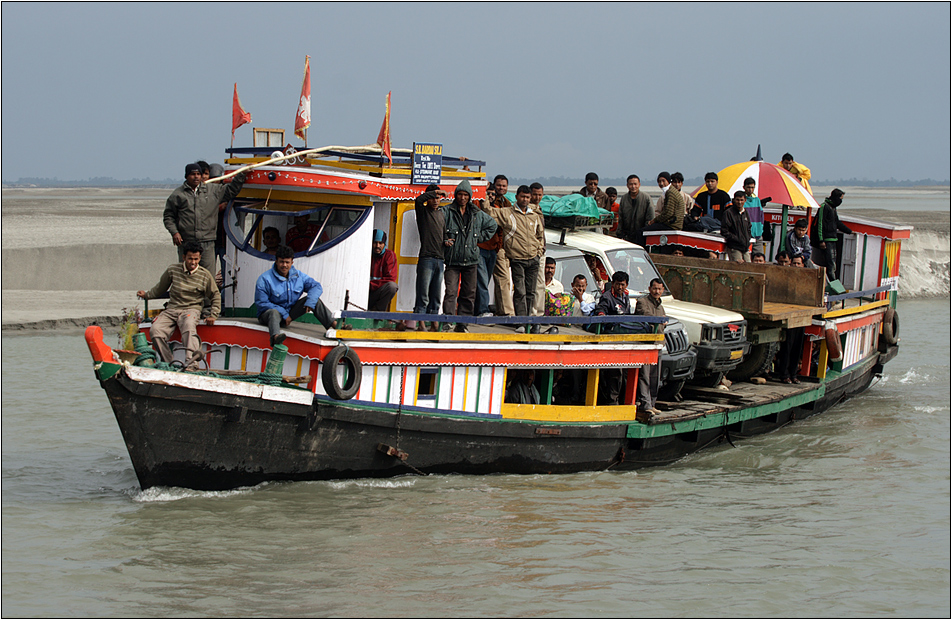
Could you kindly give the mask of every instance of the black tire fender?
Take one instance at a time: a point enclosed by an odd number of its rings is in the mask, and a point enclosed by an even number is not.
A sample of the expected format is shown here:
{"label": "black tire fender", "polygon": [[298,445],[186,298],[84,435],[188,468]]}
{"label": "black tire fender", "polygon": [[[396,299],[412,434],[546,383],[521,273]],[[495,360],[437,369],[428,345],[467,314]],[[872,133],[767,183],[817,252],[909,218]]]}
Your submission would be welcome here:
{"label": "black tire fender", "polygon": [[[332,349],[322,360],[322,384],[327,394],[337,400],[350,400],[358,393],[362,376],[361,363],[356,353],[350,347],[339,345]],[[340,365],[344,366],[343,379],[337,371]]]}
{"label": "black tire fender", "polygon": [[882,332],[884,338],[889,345],[897,345],[899,338],[899,317],[897,311],[890,307],[884,314]]}

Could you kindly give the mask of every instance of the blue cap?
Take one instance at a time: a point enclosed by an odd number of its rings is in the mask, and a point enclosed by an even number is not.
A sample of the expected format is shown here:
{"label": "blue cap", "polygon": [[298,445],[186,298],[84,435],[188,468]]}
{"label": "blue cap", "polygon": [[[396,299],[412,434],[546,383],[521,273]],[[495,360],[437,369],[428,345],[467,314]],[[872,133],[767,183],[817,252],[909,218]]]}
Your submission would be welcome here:
{"label": "blue cap", "polygon": [[386,242],[386,233],[382,230],[378,229],[374,229],[373,236],[373,240],[376,244],[376,242]]}

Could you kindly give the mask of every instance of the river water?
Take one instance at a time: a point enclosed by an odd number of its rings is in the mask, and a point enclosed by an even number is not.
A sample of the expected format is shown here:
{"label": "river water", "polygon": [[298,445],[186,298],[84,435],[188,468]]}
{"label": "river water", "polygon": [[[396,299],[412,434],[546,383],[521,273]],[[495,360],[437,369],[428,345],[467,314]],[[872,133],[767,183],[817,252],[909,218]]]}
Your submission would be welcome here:
{"label": "river water", "polygon": [[435,476],[363,481],[265,484],[229,492],[200,492],[170,488],[140,490],[107,400],[95,379],[80,332],[2,335],[2,616],[343,616],[347,617],[542,616],[797,616],[950,616],[950,312],[947,284],[944,297],[901,299],[901,354],[887,366],[885,376],[865,393],[827,413],[767,435],[698,453],[662,469],[549,476]]}

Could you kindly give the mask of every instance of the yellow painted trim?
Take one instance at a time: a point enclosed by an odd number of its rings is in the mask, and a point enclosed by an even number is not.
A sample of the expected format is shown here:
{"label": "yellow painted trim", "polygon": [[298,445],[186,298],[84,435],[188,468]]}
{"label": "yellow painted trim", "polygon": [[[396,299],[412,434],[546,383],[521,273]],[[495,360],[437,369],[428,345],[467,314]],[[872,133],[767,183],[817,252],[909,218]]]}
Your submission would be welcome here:
{"label": "yellow painted trim", "polygon": [[663,342],[665,334],[610,334],[606,335],[532,334],[486,334],[446,332],[383,332],[364,330],[350,330],[338,329],[335,333],[336,338],[342,340],[420,341],[458,341],[481,342],[568,342],[615,343],[646,343]]}
{"label": "yellow painted trim", "polygon": [[826,319],[840,317],[855,314],[860,314],[889,304],[889,300],[881,300],[857,306],[830,311],[820,316]]}
{"label": "yellow painted trim", "polygon": [[248,348],[242,348],[242,353],[241,364],[240,368],[243,372],[247,370],[247,366]]}
{"label": "yellow painted trim", "polygon": [[586,406],[592,407],[596,406],[599,381],[599,368],[594,368],[588,370],[586,389],[585,402]]}
{"label": "yellow painted trim", "polygon": [[299,357],[298,359],[297,368],[296,372],[297,376],[302,376],[303,362],[303,357]]}
{"label": "yellow painted trim", "polygon": [[818,379],[824,379],[826,375],[828,363],[829,355],[825,339],[821,339],[818,359],[817,376]]}
{"label": "yellow painted trim", "polygon": [[465,411],[467,402],[468,391],[469,375],[470,367],[465,367],[464,375],[463,380],[464,381],[463,390],[462,404],[461,409]]}
{"label": "yellow painted trim", "polygon": [[517,419],[562,422],[599,422],[622,421],[635,421],[636,410],[634,406],[626,405],[593,407],[587,406],[531,405],[523,404],[503,403],[501,409],[503,419]]}

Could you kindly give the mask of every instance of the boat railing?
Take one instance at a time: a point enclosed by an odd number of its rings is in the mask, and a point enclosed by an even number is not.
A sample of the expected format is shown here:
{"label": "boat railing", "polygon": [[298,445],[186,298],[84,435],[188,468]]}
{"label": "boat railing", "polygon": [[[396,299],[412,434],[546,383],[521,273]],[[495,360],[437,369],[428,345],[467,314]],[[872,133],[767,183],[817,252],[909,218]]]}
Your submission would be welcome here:
{"label": "boat railing", "polygon": [[473,316],[395,312],[384,312],[353,310],[345,310],[340,313],[342,319],[359,319],[383,321],[422,321],[490,326],[507,325],[564,325],[595,326],[631,324],[644,324],[646,334],[652,329],[652,325],[661,324],[671,320],[667,317],[636,315],[568,316],[502,316],[480,317]]}
{"label": "boat railing", "polygon": [[841,307],[845,307],[846,300],[860,298],[861,300],[874,301],[880,293],[885,293],[893,289],[890,285],[885,285],[879,287],[857,291],[853,291],[836,295],[828,295],[825,300],[828,311],[832,309],[836,303],[840,303]]}
{"label": "boat railing", "polygon": [[[330,149],[322,152],[319,156],[312,155],[308,158],[317,159],[323,157],[332,157],[357,161],[375,163],[389,166],[390,164],[386,156],[382,154],[347,152]],[[224,149],[230,157],[247,156],[258,158],[268,158],[278,147],[235,147]],[[443,166],[458,167],[474,167],[481,168],[487,164],[483,161],[442,155],[442,162]],[[413,162],[412,150],[408,149],[393,149],[392,154],[393,166],[410,166]]]}

